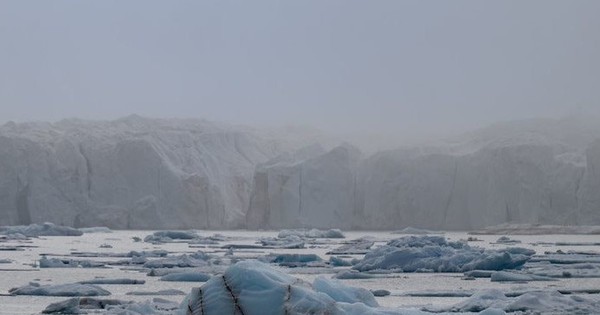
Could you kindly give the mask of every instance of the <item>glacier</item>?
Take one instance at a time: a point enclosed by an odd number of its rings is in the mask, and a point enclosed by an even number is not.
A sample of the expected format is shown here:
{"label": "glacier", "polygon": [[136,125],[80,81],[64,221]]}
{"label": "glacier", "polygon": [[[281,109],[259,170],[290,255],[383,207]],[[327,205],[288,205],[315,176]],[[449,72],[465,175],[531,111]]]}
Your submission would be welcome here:
{"label": "glacier", "polygon": [[111,121],[89,121],[72,119],[51,123],[40,122],[8,123],[0,126],[0,225],[23,225],[48,222],[75,227],[105,226],[112,229],[224,229],[239,228],[262,229],[378,229],[399,230],[409,227],[431,230],[471,230],[504,224],[585,225],[600,225],[600,125],[585,117],[568,117],[560,119],[536,119],[501,123],[440,141],[376,152],[364,152],[351,144],[333,140],[320,134],[296,130],[278,131],[189,119],[151,119],[134,115]]}

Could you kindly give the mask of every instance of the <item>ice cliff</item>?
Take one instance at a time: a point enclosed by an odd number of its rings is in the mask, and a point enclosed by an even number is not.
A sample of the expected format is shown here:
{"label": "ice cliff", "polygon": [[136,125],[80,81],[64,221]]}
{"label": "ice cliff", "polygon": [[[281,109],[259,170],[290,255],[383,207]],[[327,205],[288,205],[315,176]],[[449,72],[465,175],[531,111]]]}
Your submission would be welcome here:
{"label": "ice cliff", "polygon": [[408,226],[436,229],[472,229],[509,222],[556,224],[600,224],[600,123],[580,117],[568,117],[560,120],[528,120],[495,125],[443,142],[420,147],[409,147],[381,152],[363,158],[353,147],[341,146],[327,152],[313,152],[309,157],[272,160],[257,167],[248,215],[248,227],[284,228],[294,226],[325,228],[329,227],[375,229],[395,229]]}
{"label": "ice cliff", "polygon": [[310,135],[292,130],[277,134],[249,128],[195,120],[148,119],[134,115],[113,121],[100,121],[65,120],[55,123],[8,123],[0,127],[0,225],[10,225],[49,222],[80,227],[101,225],[116,228],[234,228],[244,225],[251,190],[253,173],[256,165],[313,142]]}
{"label": "ice cliff", "polygon": [[582,224],[600,224],[600,125],[592,119],[573,117],[557,120],[529,120],[499,124],[440,142],[366,154],[349,144],[327,147],[316,144],[320,137],[295,130],[276,132],[197,120],[149,119],[131,115],[119,120],[98,122],[67,119],[56,123],[8,123],[0,127],[0,226],[48,222],[79,227],[100,225],[115,228],[287,228],[398,229],[409,226],[431,229],[474,229],[505,223]]}

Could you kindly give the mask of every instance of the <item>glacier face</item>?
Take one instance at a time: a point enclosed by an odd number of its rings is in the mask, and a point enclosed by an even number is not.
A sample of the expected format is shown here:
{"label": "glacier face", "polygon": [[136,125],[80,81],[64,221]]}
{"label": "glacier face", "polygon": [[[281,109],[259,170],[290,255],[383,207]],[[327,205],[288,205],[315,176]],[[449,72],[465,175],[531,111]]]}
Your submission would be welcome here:
{"label": "glacier face", "polygon": [[0,127],[0,225],[39,223],[49,221],[64,225],[139,229],[236,228],[288,228],[397,229],[409,226],[432,229],[474,229],[507,222],[557,224],[600,224],[600,125],[580,119],[534,120],[499,124],[439,143],[367,154],[348,144],[326,149],[316,143],[322,139],[296,130],[282,133],[196,120],[146,119],[135,115],[118,120],[100,122],[67,120],[56,123],[8,123]]}
{"label": "glacier face", "polygon": [[361,159],[354,149],[344,146],[303,159],[262,165],[255,173],[253,190],[249,212],[249,226],[254,227],[256,222],[263,222],[259,227],[280,228],[303,226],[375,229],[396,229],[408,226],[436,229],[473,229],[509,222],[555,224],[600,224],[600,140],[600,128],[593,123],[570,118],[556,121],[525,121],[496,125],[441,144],[380,152]]}
{"label": "glacier face", "polygon": [[255,166],[292,149],[307,144],[300,136],[291,135],[285,139],[257,130],[196,120],[160,120],[131,116],[119,120],[104,122],[68,120],[53,124],[41,123],[5,124],[0,130],[0,225],[28,224],[32,222],[52,221],[62,225],[89,226],[105,225],[114,228],[232,228],[244,225]]}

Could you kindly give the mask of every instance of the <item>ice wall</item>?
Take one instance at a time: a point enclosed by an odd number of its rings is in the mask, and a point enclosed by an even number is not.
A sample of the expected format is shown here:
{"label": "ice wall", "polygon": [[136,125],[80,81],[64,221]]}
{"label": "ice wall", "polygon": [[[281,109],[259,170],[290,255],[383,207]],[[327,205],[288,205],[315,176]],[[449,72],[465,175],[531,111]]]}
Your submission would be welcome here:
{"label": "ice wall", "polygon": [[473,229],[507,222],[557,224],[600,224],[600,140],[600,130],[594,123],[571,118],[555,121],[537,120],[514,122],[492,126],[443,143],[381,152],[359,160],[359,154],[340,148],[300,161],[296,160],[286,163],[266,164],[258,168],[255,174],[248,221],[251,227],[280,228],[294,226],[306,226],[375,229],[396,229],[409,226],[434,229]]}
{"label": "ice wall", "polygon": [[332,149],[312,144],[320,137],[298,131],[275,132],[197,120],[146,119],[135,115],[118,120],[101,122],[67,120],[56,123],[8,123],[0,127],[0,225],[39,223],[50,221],[61,225],[88,226],[108,226],[112,228],[287,228],[398,229],[409,226],[432,229],[474,229],[502,223],[600,224],[600,124],[580,118],[522,121],[499,124],[440,142],[365,155],[352,145],[342,144]]}
{"label": "ice wall", "polygon": [[82,226],[108,226],[114,228],[225,228],[239,227],[244,224],[255,166],[306,143],[301,136],[289,135],[285,138],[252,129],[195,120],[160,120],[131,116],[116,121],[98,122],[68,120],[53,124],[43,123],[6,124],[0,128],[0,225],[50,221],[59,224]]}

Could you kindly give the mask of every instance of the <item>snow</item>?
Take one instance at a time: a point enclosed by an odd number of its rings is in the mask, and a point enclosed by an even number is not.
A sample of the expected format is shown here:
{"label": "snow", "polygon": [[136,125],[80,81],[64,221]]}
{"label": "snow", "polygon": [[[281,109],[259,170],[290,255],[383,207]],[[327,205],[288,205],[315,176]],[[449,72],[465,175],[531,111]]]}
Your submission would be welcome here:
{"label": "snow", "polygon": [[74,283],[76,284],[45,285],[41,285],[38,283],[29,283],[31,284],[9,290],[9,293],[13,295],[25,295],[48,296],[103,296],[110,295],[110,292],[105,290],[100,287],[94,285]]}
{"label": "snow", "polygon": [[380,269],[385,269],[403,272],[463,272],[473,270],[498,270],[519,268],[527,261],[534,252],[530,250],[519,248],[511,248],[495,250],[486,250],[477,247],[473,247],[461,242],[449,242],[442,236],[408,236],[389,241],[388,244],[375,249],[366,254],[363,260],[353,266],[353,270],[366,271]]}

